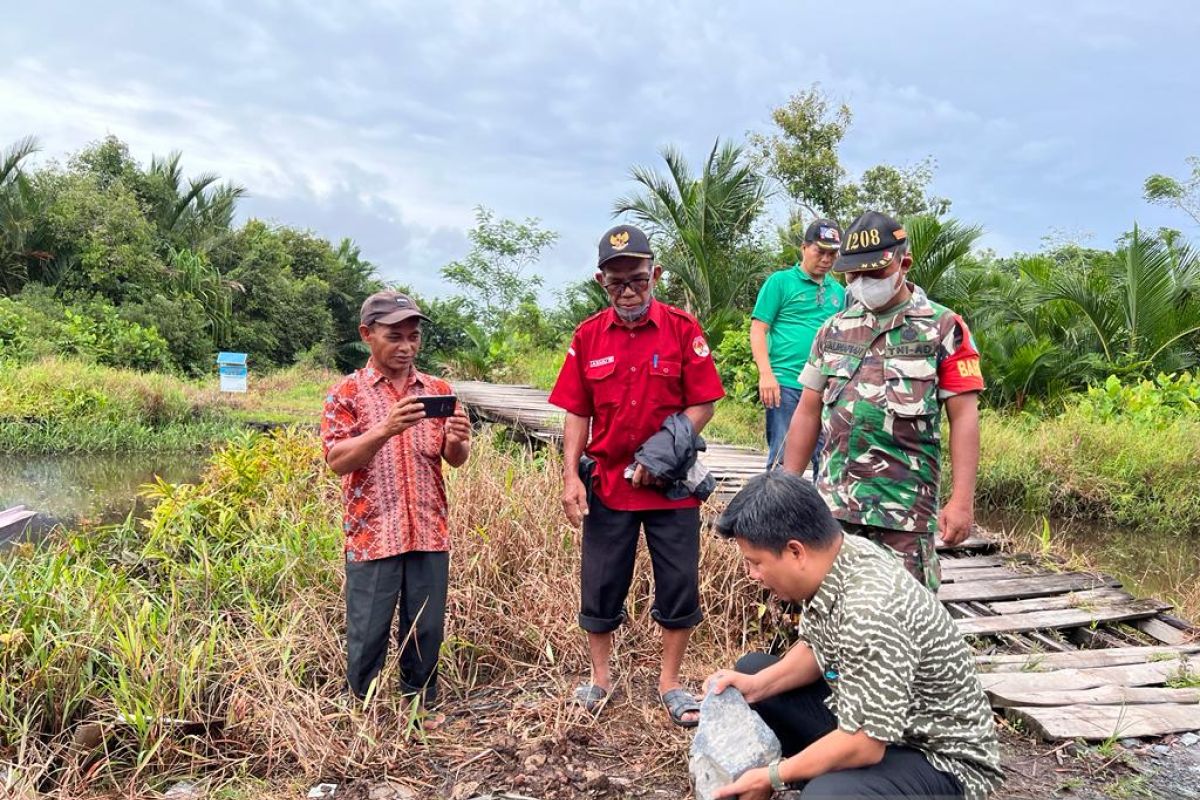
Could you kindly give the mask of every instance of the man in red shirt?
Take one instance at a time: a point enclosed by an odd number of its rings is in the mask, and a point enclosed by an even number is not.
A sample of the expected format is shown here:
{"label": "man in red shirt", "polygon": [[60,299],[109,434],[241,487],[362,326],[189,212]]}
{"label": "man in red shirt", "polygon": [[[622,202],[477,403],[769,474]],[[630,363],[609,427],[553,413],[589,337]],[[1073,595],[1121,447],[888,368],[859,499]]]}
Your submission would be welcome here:
{"label": "man in red shirt", "polygon": [[[393,617],[399,604],[400,685],[403,692],[418,698],[427,709],[436,700],[438,655],[443,638],[449,562],[449,536],[442,460],[457,468],[469,458],[471,426],[465,411],[457,405],[451,417],[427,418],[421,397],[451,394],[450,384],[416,370],[415,361],[421,345],[421,323],[428,320],[409,296],[387,290],[370,296],[361,308],[359,333],[372,352],[366,366],[341,380],[326,397],[322,421],[322,441],[327,463],[342,479],[346,563],[347,683],[357,698],[367,697],[386,657]],[[422,716],[424,729],[433,729],[442,716]]]}
{"label": "man in red shirt", "polygon": [[[613,306],[586,319],[576,331],[549,401],[565,410],[563,508],[572,525],[583,523],[580,626],[587,632],[592,671],[591,683],[576,688],[573,701],[597,713],[613,690],[610,662],[613,634],[625,618],[624,602],[632,580],[639,530],[644,528],[654,574],[655,598],[650,614],[661,627],[664,641],[658,693],[676,725],[696,726],[699,714],[695,698],[681,687],[679,671],[691,630],[702,620],[698,586],[700,501],[691,496],[672,501],[662,493],[662,482],[638,464],[628,479],[624,477],[639,447],[659,430],[667,418],[682,411],[698,435],[713,415],[713,403],[725,395],[702,330],[693,316],[653,299],[654,286],[661,275],[646,235],[634,226],[620,225],[607,232],[600,241],[597,280],[607,291]],[[579,469],[584,451],[596,463],[586,486]]]}

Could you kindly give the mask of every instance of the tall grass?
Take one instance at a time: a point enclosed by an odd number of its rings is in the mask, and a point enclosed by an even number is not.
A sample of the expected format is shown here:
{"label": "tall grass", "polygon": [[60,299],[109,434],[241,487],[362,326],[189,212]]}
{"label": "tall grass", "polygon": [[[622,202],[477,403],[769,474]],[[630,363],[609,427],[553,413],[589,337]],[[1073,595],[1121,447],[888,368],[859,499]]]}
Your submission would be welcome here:
{"label": "tall grass", "polygon": [[6,366],[0,373],[0,450],[16,453],[198,450],[225,441],[248,422],[316,425],[326,391],[338,378],[333,372],[297,367],[251,378],[249,392],[241,396],[218,392],[215,378],[191,382],[170,375],[112,368],[70,359],[51,358],[28,364]]}
{"label": "tall grass", "polygon": [[[450,478],[454,550],[443,682],[453,723],[422,747],[386,672],[381,695],[366,708],[345,701],[343,687],[341,561],[337,486],[321,461],[313,434],[294,430],[239,440],[217,453],[198,485],[157,485],[147,489],[158,503],[148,520],[61,539],[0,563],[0,668],[0,761],[11,765],[11,792],[53,787],[64,798],[102,790],[133,795],[180,775],[304,782],[330,776],[400,775],[419,787],[462,779],[463,764],[486,749],[516,757],[545,741],[564,747],[595,740],[597,726],[569,715],[560,700],[587,667],[583,639],[576,625],[578,536],[561,520],[557,456],[494,447],[481,435],[470,463]],[[651,595],[647,564],[641,563],[629,597],[630,623],[618,639],[619,688],[628,700],[607,711],[605,719],[622,740],[612,758],[639,757],[641,769],[682,786],[687,737],[671,729],[652,699],[658,630],[648,615]],[[744,650],[757,625],[759,594],[749,585],[729,544],[706,537],[702,564],[704,609],[716,622],[699,628],[684,671],[696,679]],[[570,796],[577,787],[558,784],[550,796]]]}
{"label": "tall grass", "polygon": [[1101,421],[1071,411],[1052,418],[985,413],[981,426],[981,455],[977,493],[980,507],[1101,520],[1129,527],[1164,532],[1200,534],[1200,495],[1194,478],[1200,461],[1200,421],[1182,417],[1155,425],[1128,419]]}

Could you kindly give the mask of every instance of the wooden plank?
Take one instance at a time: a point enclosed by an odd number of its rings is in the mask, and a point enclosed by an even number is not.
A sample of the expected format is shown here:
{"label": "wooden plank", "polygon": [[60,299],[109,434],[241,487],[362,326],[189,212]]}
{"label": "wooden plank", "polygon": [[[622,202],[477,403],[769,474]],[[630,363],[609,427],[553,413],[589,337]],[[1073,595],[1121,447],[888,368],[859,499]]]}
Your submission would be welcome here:
{"label": "wooden plank", "polygon": [[1139,600],[1130,603],[1086,609],[1065,609],[955,620],[963,635],[985,635],[1086,626],[1099,623],[1126,620],[1152,616],[1171,607],[1154,600]]}
{"label": "wooden plank", "polygon": [[976,655],[976,663],[984,672],[1018,672],[1035,670],[1040,671],[1125,665],[1169,660],[1178,662],[1180,657],[1200,652],[1200,643],[1177,646],[1157,646],[1116,648],[1103,650],[1083,650],[1066,653],[1005,654]]}
{"label": "wooden plank", "polygon": [[1081,739],[1093,741],[1130,737],[1157,736],[1200,729],[1200,705],[1166,704],[1112,706],[1079,705],[1048,707],[1017,707],[1006,710],[1006,716],[1019,721],[1048,741]]}
{"label": "wooden plank", "polygon": [[1127,705],[1173,703],[1200,703],[1200,688],[1159,688],[1111,686],[1103,686],[1085,690],[1016,692],[989,692],[993,707],[1002,708],[1018,706],[1112,705]]}
{"label": "wooden plank", "polygon": [[956,584],[971,581],[987,581],[1013,579],[1033,576],[1028,573],[1022,573],[1003,567],[985,567],[976,569],[960,570],[947,570],[943,572],[943,583],[948,584]]}
{"label": "wooden plank", "polygon": [[1087,608],[1092,606],[1115,605],[1133,600],[1133,596],[1123,590],[1111,587],[1104,587],[1099,589],[1073,592],[1065,594],[1046,597],[989,603],[991,610],[998,614],[1010,614],[1034,611],[1070,608]]}
{"label": "wooden plank", "polygon": [[[1035,671],[982,673],[978,676],[988,694],[1009,695],[1020,692],[1051,691],[1057,692],[1090,689],[1105,686],[1122,686],[1131,687],[1163,684],[1185,674],[1200,674],[1200,656],[1192,655],[1169,660],[1077,669],[1058,669],[1047,671]],[[1068,654],[1051,654],[1046,656],[1047,660]]]}
{"label": "wooden plank", "polygon": [[962,555],[962,557],[954,558],[946,558],[938,560],[943,570],[977,570],[981,567],[990,566],[1007,566],[1009,559],[1000,555]]}
{"label": "wooden plank", "polygon": [[944,602],[954,602],[970,600],[993,601],[1046,596],[1069,592],[1096,589],[1108,586],[1120,586],[1119,582],[1108,576],[1079,573],[1058,573],[1008,579],[956,582],[944,585],[939,589],[938,598]]}
{"label": "wooden plank", "polygon": [[1184,631],[1168,623],[1157,617],[1137,621],[1133,623],[1135,627],[1158,641],[1171,645],[1180,645],[1195,639]]}

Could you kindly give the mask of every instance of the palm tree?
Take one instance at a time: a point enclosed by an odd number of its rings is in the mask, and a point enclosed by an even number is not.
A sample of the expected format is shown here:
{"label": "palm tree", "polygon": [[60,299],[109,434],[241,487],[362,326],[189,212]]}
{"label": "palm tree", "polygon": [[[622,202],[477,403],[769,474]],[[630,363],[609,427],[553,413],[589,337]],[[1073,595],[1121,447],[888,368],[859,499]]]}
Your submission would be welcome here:
{"label": "palm tree", "polygon": [[220,347],[226,346],[231,339],[233,328],[233,312],[232,297],[234,292],[245,292],[244,287],[239,282],[225,280],[203,255],[185,249],[171,251],[169,262],[176,289],[179,293],[190,295],[200,302],[208,321],[213,343]]}
{"label": "palm tree", "polygon": [[39,199],[20,164],[39,149],[36,139],[28,137],[16,141],[7,151],[0,152],[0,289],[7,294],[17,293],[29,278],[30,261],[40,262],[49,255],[39,251],[32,243],[38,215]]}
{"label": "palm tree", "polygon": [[1144,376],[1158,371],[1171,372],[1195,366],[1200,360],[1200,256],[1188,246],[1169,246],[1159,239],[1144,236],[1136,226],[1127,241],[1112,257],[1103,259],[1089,271],[1064,271],[1050,279],[1041,299],[1064,302],[1080,315],[1094,345],[1102,355],[1097,365],[1113,373]]}
{"label": "palm tree", "polygon": [[765,206],[768,194],[764,180],[743,157],[743,148],[716,140],[699,175],[695,176],[679,150],[668,146],[660,152],[668,170],[665,175],[651,168],[635,167],[630,174],[645,192],[620,198],[614,203],[614,215],[627,214],[644,227],[656,242],[662,266],[681,284],[686,308],[697,316],[715,346],[738,314],[736,304],[748,285],[766,270],[766,259],[753,240],[753,225]]}
{"label": "palm tree", "polygon": [[983,233],[981,226],[964,224],[954,219],[941,219],[929,213],[908,217],[904,223],[913,259],[910,277],[931,299],[964,313],[973,303],[975,293],[978,289],[979,270],[972,270],[962,263]]}
{"label": "palm tree", "polygon": [[223,243],[230,234],[237,201],[246,196],[246,188],[230,183],[218,184],[219,177],[214,173],[204,173],[185,181],[180,164],[182,154],[176,150],[163,159],[152,157],[146,176],[152,194],[148,215],[155,224],[164,240],[199,253],[208,253]]}

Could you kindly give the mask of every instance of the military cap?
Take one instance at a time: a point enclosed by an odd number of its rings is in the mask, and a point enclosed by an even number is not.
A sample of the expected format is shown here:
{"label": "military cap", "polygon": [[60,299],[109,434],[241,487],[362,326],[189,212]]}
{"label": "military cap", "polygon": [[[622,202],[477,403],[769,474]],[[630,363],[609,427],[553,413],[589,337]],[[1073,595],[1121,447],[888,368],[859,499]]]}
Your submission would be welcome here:
{"label": "military cap", "polygon": [[906,243],[906,232],[899,223],[887,215],[873,211],[867,211],[857,218],[847,229],[833,271],[842,273],[870,271],[885,267],[894,257],[896,248]]}
{"label": "military cap", "polygon": [[646,259],[653,259],[653,253],[647,235],[637,227],[623,224],[615,227],[606,232],[600,240],[598,256],[598,267],[602,267],[609,260],[623,256],[629,256]]}

